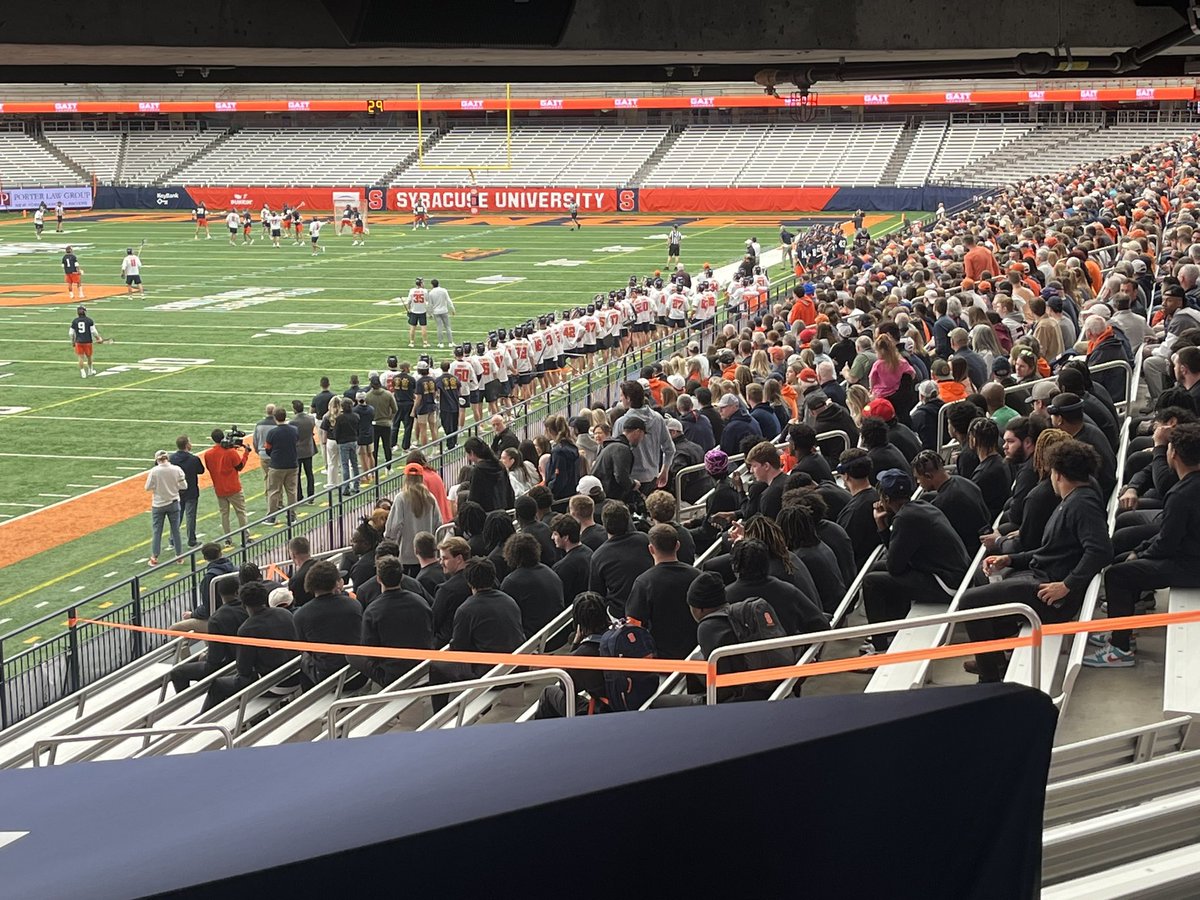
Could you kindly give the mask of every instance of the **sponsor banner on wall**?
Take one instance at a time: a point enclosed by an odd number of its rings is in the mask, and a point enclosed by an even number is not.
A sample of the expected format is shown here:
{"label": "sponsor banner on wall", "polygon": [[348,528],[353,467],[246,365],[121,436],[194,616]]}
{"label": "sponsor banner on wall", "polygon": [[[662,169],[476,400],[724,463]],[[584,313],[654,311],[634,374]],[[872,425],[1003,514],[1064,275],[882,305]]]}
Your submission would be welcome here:
{"label": "sponsor banner on wall", "polygon": [[116,187],[100,186],[96,192],[94,207],[98,209],[149,209],[168,210],[191,209],[195,204],[187,189],[181,186],[145,187]]}
{"label": "sponsor banner on wall", "polygon": [[1194,86],[1094,87],[1096,88],[849,93],[813,91],[807,98],[795,92],[773,96],[762,93],[736,95],[666,96],[520,97],[424,98],[263,99],[151,100],[108,101],[78,100],[0,101],[0,114],[97,114],[126,113],[150,115],[177,113],[290,113],[357,112],[373,115],[385,111],[447,111],[451,112],[518,111],[560,112],[641,109],[694,109],[777,108],[793,106],[947,106],[1073,102],[1092,103],[1173,101],[1196,99]]}
{"label": "sponsor banner on wall", "polygon": [[639,190],[639,209],[644,212],[732,213],[791,211],[818,211],[828,208],[829,202],[837,192],[837,188],[656,188],[644,187]]}
{"label": "sponsor banner on wall", "polygon": [[416,188],[393,187],[388,190],[388,210],[409,211],[419,201],[424,203],[431,214],[445,213],[471,214],[474,209],[479,213],[532,212],[565,214],[572,201],[577,203],[581,212],[632,212],[637,210],[638,192],[632,189],[619,190],[608,188],[552,188],[530,187],[516,188],[488,187]]}
{"label": "sponsor banner on wall", "polygon": [[37,208],[41,203],[45,203],[47,207],[52,208],[61,201],[66,209],[82,209],[91,208],[93,204],[93,195],[91,186],[68,186],[66,187],[37,187],[23,188],[17,187],[0,189],[0,210],[31,210]]}
{"label": "sponsor banner on wall", "polygon": [[210,211],[230,209],[257,211],[265,203],[275,209],[286,205],[316,212],[329,212],[336,209],[335,195],[350,193],[366,195],[369,208],[374,209],[371,205],[372,195],[380,191],[352,186],[303,187],[284,187],[240,186],[229,187],[211,186],[187,186],[185,190],[195,202],[203,202]]}

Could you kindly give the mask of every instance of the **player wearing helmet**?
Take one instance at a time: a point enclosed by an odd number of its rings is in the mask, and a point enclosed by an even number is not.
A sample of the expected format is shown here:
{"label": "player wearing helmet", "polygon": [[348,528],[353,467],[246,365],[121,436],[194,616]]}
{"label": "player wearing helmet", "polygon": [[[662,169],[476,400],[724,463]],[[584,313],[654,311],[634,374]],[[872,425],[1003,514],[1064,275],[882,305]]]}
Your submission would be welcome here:
{"label": "player wearing helmet", "polygon": [[417,277],[413,288],[409,292],[405,305],[408,312],[408,322],[410,327],[409,338],[409,347],[413,347],[417,326],[421,328],[422,342],[422,347],[428,348],[427,329],[427,299],[422,277]]}
{"label": "player wearing helmet", "polygon": [[478,373],[468,357],[472,356],[470,342],[454,347],[454,359],[450,365],[450,373],[458,380],[461,390],[465,395],[466,403],[461,403],[458,415],[458,429],[465,427],[467,405],[471,406],[476,422],[482,419],[482,392],[479,385]]}

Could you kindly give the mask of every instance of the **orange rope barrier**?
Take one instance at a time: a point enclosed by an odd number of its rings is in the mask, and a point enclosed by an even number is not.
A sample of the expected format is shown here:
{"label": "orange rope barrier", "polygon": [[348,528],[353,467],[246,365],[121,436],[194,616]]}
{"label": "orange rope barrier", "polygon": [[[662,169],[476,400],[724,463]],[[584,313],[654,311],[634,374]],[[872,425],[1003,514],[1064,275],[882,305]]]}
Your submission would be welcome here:
{"label": "orange rope barrier", "polygon": [[[68,622],[69,626],[92,625],[136,632],[247,646],[380,658],[532,667],[705,675],[719,687],[729,687],[755,683],[871,669],[884,665],[962,657],[1034,645],[1033,635],[1023,635],[983,642],[972,642],[861,657],[847,658],[719,675],[703,660],[645,659],[433,650],[285,641],[178,631],[76,617]],[[1115,630],[1142,630],[1170,625],[1200,622],[1200,610],[1181,613],[1164,613],[1046,625],[1042,629],[1043,635],[1064,635]]]}

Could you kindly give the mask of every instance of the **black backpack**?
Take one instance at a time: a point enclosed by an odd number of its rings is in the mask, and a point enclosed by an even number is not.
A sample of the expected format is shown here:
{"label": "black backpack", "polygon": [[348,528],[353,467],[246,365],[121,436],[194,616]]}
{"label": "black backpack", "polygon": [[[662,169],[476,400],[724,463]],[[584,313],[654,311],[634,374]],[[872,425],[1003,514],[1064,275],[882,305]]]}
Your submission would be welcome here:
{"label": "black backpack", "polygon": [[[732,630],[738,643],[748,643],[786,637],[787,633],[779,622],[776,612],[767,600],[759,597],[753,597],[729,605],[728,614]],[[794,665],[797,659],[797,648],[779,648],[779,649],[755,651],[743,655],[749,670],[764,669]]]}
{"label": "black backpack", "polygon": [[[658,688],[659,678],[658,673],[644,672],[627,672],[616,670],[604,670],[608,707],[613,711],[637,710],[649,700]],[[656,656],[656,648],[652,637],[648,630],[625,619],[620,619],[607,631],[602,634],[599,641],[601,657],[649,658]]]}

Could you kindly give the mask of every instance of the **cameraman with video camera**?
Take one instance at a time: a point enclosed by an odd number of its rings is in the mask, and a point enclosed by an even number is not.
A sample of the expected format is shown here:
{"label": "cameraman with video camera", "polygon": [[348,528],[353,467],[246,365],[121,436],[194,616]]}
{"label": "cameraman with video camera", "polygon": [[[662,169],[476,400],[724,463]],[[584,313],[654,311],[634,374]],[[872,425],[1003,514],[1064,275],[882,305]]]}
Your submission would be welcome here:
{"label": "cameraman with video camera", "polygon": [[236,513],[241,529],[247,525],[245,501],[239,474],[246,464],[250,451],[244,440],[247,434],[233,425],[228,434],[219,429],[214,429],[210,436],[214,445],[204,452],[204,463],[211,477],[219,508],[226,548],[232,546],[232,542],[228,536],[230,531],[229,511],[231,506]]}

